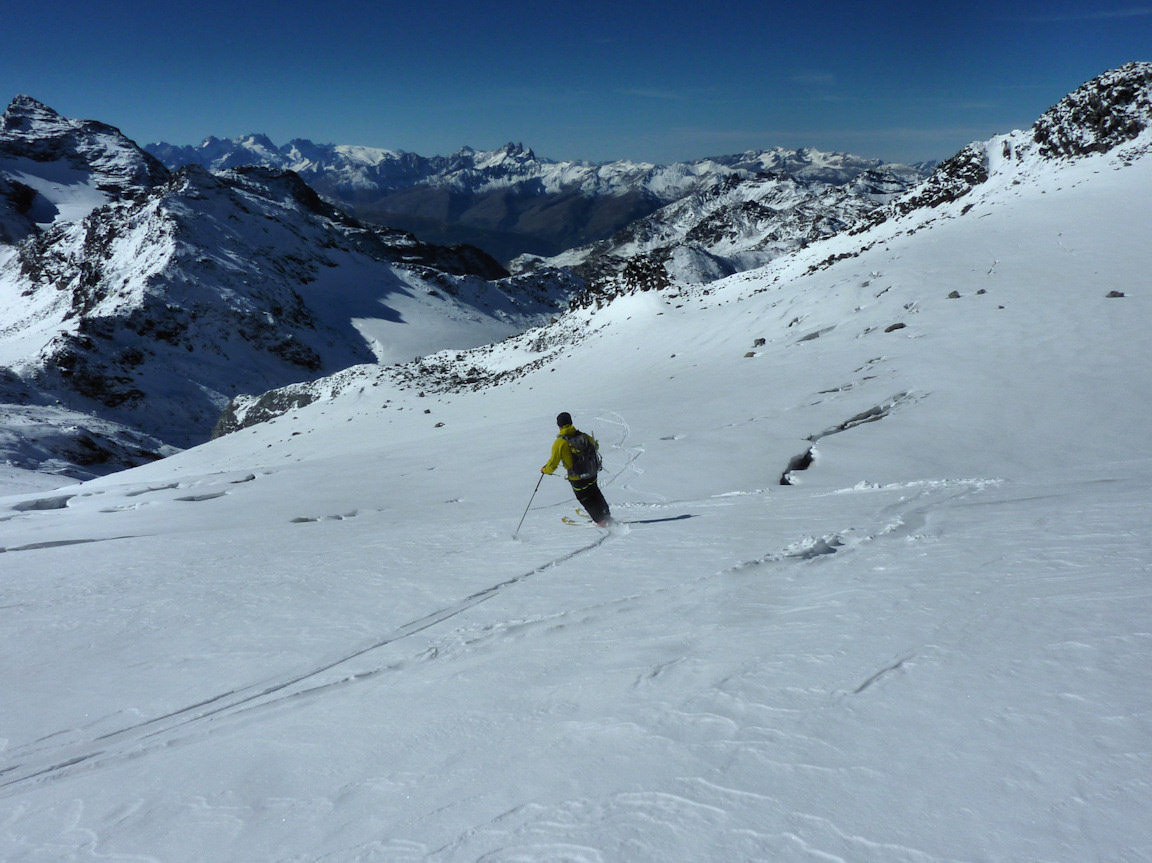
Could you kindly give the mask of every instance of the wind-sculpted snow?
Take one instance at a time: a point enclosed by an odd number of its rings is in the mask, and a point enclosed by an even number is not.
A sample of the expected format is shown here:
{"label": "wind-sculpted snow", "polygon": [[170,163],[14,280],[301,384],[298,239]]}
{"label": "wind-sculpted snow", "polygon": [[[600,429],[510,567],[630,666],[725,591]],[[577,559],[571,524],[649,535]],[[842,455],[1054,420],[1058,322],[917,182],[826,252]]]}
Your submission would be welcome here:
{"label": "wind-sculpted snow", "polygon": [[[444,607],[410,621],[364,645],[279,678],[224,692],[178,709],[90,737],[64,743],[44,737],[29,748],[8,753],[22,763],[0,769],[0,797],[14,790],[64,778],[77,770],[90,770],[137,758],[156,747],[169,747],[181,740],[203,738],[237,720],[249,721],[254,714],[280,709],[285,703],[317,697],[336,687],[359,683],[380,674],[399,671],[399,667],[387,664],[367,670],[348,670],[354,663],[372,660],[387,648],[455,618],[533,576],[537,576],[597,549],[609,536],[604,533],[586,545],[498,583],[487,586]],[[59,496],[29,501],[14,507],[17,512],[41,511],[66,508],[72,496]],[[110,540],[76,539],[0,548],[0,552],[28,551]],[[226,489],[173,497],[169,500],[198,503],[223,497],[230,492]],[[178,485],[127,493],[132,496],[180,489]],[[232,485],[253,481],[254,475],[228,481]],[[292,523],[302,523],[316,519],[296,518]],[[113,537],[119,541],[132,537]],[[335,517],[342,520],[355,515]]]}

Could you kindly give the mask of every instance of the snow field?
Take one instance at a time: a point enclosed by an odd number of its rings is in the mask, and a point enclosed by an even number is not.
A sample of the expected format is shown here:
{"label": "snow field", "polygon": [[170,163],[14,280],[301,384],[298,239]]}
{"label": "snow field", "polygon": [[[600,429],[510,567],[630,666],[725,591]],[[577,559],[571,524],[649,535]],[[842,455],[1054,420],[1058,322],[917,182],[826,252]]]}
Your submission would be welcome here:
{"label": "snow field", "polygon": [[[802,860],[815,848],[850,859],[969,859],[968,848],[1015,858],[1035,851],[1069,860],[1084,850],[1141,847],[1139,800],[1147,800],[1146,692],[1146,590],[1128,581],[1148,560],[1143,482],[1087,480],[1074,486],[1007,488],[1007,484],[940,482],[818,492],[808,488],[732,495],[660,506],[617,506],[617,516],[691,513],[682,522],[619,527],[620,533],[552,527],[568,500],[542,502],[546,526],[534,522],[517,543],[475,521],[410,540],[393,525],[384,556],[371,513],[286,524],[258,542],[239,527],[165,538],[151,555],[184,564],[122,569],[84,564],[86,586],[79,596],[74,578],[35,586],[40,603],[16,638],[68,681],[67,696],[41,674],[17,681],[30,714],[56,716],[61,734],[9,752],[9,762],[49,771],[19,783],[22,813],[6,834],[66,842],[74,797],[94,805],[102,853],[147,848],[161,860],[238,853],[258,859],[285,859],[300,848],[399,860],[402,846],[419,859],[549,859],[562,848],[583,848],[588,859],[711,859],[743,854]],[[180,488],[142,494],[204,511],[256,493],[267,475],[221,497],[190,501]],[[422,630],[428,608],[445,616],[508,573],[522,579]],[[109,541],[100,557],[124,563],[126,541]],[[1086,820],[1108,833],[1090,846],[1077,826]],[[96,804],[114,787],[138,803]],[[50,550],[58,562],[88,550],[76,545]],[[130,558],[148,557],[150,546],[134,540]],[[35,739],[37,731],[16,726],[14,738]],[[59,764],[88,754],[94,766]]]}

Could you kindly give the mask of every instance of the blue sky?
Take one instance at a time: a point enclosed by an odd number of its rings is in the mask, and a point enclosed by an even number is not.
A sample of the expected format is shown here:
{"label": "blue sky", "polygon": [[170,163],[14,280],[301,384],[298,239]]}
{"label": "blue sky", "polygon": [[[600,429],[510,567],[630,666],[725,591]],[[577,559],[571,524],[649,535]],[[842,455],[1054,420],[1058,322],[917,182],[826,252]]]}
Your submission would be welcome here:
{"label": "blue sky", "polygon": [[197,143],[205,137],[264,132],[279,144],[295,137],[406,150],[429,156],[520,141],[546,158],[603,161],[625,158],[661,163],[777,146],[806,146],[898,161],[947,158],[969,142],[1029,125],[1059,98],[1093,76],[1132,60],[1152,60],[1152,7],[1135,0],[1057,0],[1053,2],[724,2],[557,0],[553,2],[417,0],[401,3],[366,0],[145,2],[125,0],[10,0],[0,12],[0,104],[21,93],[34,96],[67,116],[110,122],[139,142]]}

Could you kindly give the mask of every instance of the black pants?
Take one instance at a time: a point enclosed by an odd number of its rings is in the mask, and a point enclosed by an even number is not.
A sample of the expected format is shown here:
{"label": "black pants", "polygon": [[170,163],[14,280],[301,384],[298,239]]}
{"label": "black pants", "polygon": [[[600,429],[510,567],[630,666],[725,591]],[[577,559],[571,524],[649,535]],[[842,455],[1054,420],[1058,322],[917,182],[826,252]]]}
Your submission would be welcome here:
{"label": "black pants", "polygon": [[594,522],[604,522],[610,518],[610,508],[597,484],[596,479],[586,480],[570,481],[576,498],[585,509]]}

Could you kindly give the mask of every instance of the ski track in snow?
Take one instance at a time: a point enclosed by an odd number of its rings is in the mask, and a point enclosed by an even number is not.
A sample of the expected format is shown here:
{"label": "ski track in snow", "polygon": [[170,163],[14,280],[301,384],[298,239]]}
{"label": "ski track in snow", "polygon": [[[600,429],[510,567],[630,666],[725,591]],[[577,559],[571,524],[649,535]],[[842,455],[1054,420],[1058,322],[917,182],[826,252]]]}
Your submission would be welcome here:
{"label": "ski track in snow", "polygon": [[[642,475],[644,470],[636,465],[646,451],[643,446],[628,446],[628,442],[631,436],[631,428],[622,415],[614,411],[609,411],[602,414],[597,414],[595,422],[608,424],[618,427],[618,436],[612,445],[612,449],[622,451],[625,455],[624,464],[614,473],[610,475],[607,485],[615,485],[625,475],[631,473]],[[629,483],[623,482],[620,487],[626,490],[630,490]]]}
{"label": "ski track in snow", "polygon": [[[597,549],[614,535],[606,531],[592,542],[513,577],[475,592],[459,601],[401,625],[383,637],[343,655],[322,662],[302,672],[231,690],[157,717],[63,747],[36,747],[68,732],[54,732],[27,746],[8,753],[16,763],[0,768],[0,797],[11,796],[31,784],[63,778],[81,767],[92,768],[118,763],[151,751],[210,734],[216,728],[205,724],[229,721],[259,711],[265,711],[339,687],[403,668],[407,663],[388,664],[320,682],[317,678],[347,663],[441,624],[491,599],[508,588]],[[195,500],[213,499],[217,494],[195,496]]]}

